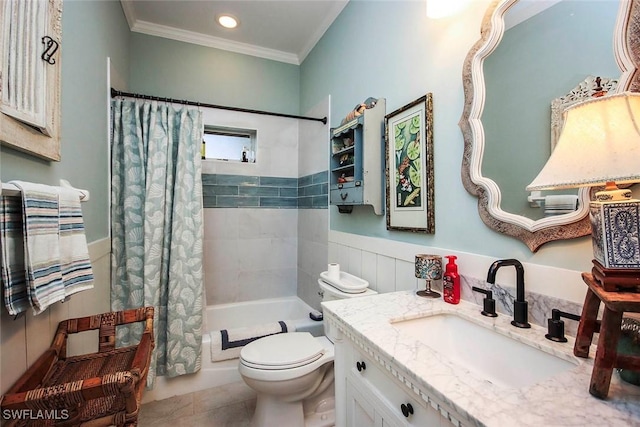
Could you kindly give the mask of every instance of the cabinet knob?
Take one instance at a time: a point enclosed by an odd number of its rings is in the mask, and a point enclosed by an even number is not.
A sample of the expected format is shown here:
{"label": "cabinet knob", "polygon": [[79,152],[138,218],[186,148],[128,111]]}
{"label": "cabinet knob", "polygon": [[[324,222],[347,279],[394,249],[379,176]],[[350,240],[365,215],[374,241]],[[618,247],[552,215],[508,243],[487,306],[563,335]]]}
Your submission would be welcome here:
{"label": "cabinet knob", "polygon": [[366,365],[364,361],[360,362],[359,360],[356,364],[356,367],[359,372],[366,370]]}
{"label": "cabinet knob", "polygon": [[408,418],[408,417],[414,413],[413,407],[412,407],[411,403],[406,403],[408,404],[401,404],[401,410],[403,415]]}
{"label": "cabinet knob", "polygon": [[347,199],[348,195],[348,193],[341,193],[340,196],[343,201]]}

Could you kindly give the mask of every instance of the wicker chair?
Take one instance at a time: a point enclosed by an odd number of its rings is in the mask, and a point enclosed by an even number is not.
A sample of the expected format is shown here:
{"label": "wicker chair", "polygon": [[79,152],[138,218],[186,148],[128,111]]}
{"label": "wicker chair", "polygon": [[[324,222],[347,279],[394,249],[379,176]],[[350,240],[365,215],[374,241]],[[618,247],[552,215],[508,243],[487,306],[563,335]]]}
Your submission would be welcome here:
{"label": "wicker chair", "polygon": [[[153,337],[153,306],[136,309],[99,314],[60,322],[51,346],[18,380],[0,401],[3,418],[14,418],[6,426],[132,426],[136,425],[154,342]],[[99,329],[99,349],[97,353],[66,357],[67,338],[70,334]],[[116,326],[135,322],[145,322],[143,335],[138,345],[122,348],[115,348],[115,332]]]}

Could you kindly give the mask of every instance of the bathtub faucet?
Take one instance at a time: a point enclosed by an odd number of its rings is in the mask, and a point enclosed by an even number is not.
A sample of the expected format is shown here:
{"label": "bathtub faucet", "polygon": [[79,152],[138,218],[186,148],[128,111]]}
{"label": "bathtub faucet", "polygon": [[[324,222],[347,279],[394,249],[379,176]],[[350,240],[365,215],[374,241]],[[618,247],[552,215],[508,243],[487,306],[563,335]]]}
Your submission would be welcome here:
{"label": "bathtub faucet", "polygon": [[514,266],[516,270],[516,298],[514,301],[514,318],[511,324],[520,328],[530,328],[531,326],[528,321],[528,304],[525,298],[524,269],[521,263],[515,259],[505,259],[503,260],[497,260],[490,266],[487,277],[487,283],[491,284],[495,284],[495,279],[498,269],[504,266]]}

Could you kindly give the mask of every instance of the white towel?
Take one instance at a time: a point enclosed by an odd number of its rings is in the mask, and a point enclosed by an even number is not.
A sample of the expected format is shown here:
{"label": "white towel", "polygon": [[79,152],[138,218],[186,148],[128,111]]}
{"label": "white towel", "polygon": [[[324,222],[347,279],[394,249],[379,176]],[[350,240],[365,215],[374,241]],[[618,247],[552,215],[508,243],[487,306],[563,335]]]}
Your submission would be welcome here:
{"label": "white towel", "polygon": [[[79,192],[74,189],[17,181],[10,182],[21,190],[22,202],[24,261],[27,294],[35,315],[41,313],[49,306],[77,292],[93,288],[93,276],[84,229]],[[7,294],[5,286],[5,299]]]}
{"label": "white towel", "polygon": [[578,205],[578,195],[549,195],[544,198],[545,216],[551,216],[564,214],[573,212],[577,209]]}
{"label": "white towel", "polygon": [[236,358],[239,357],[242,347],[255,340],[270,335],[289,332],[295,332],[295,325],[290,321],[278,321],[280,322],[269,323],[233,329],[212,331],[210,332],[211,342],[211,358],[212,362]]}
{"label": "white towel", "polygon": [[62,269],[62,280],[66,297],[81,291],[93,288],[93,275],[88,250],[80,201],[80,193],[74,189],[58,187],[59,198],[60,256],[60,262]]}
{"label": "white towel", "polygon": [[65,295],[60,262],[58,193],[55,187],[19,181],[10,181],[22,192],[23,226],[27,288],[30,301],[35,315],[40,313],[53,303],[64,300]]}

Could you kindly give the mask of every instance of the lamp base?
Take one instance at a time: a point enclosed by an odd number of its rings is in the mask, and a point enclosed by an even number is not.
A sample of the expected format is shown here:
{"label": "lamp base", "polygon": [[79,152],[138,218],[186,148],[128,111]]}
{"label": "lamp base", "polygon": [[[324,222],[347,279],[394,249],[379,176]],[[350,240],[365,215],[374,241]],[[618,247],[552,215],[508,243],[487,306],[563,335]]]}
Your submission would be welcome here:
{"label": "lamp base", "polygon": [[421,297],[432,298],[438,298],[442,295],[441,294],[435,291],[431,290],[419,290],[421,291],[417,291],[416,294]]}
{"label": "lamp base", "polygon": [[606,202],[594,201],[590,202],[590,216],[592,231],[593,254],[595,259],[606,269],[640,269],[640,200],[628,200]]}
{"label": "lamp base", "polygon": [[629,292],[640,292],[640,269],[630,268],[605,268],[601,263],[594,259],[592,262],[593,263],[592,272],[594,279],[605,291],[610,292],[624,291]]}

